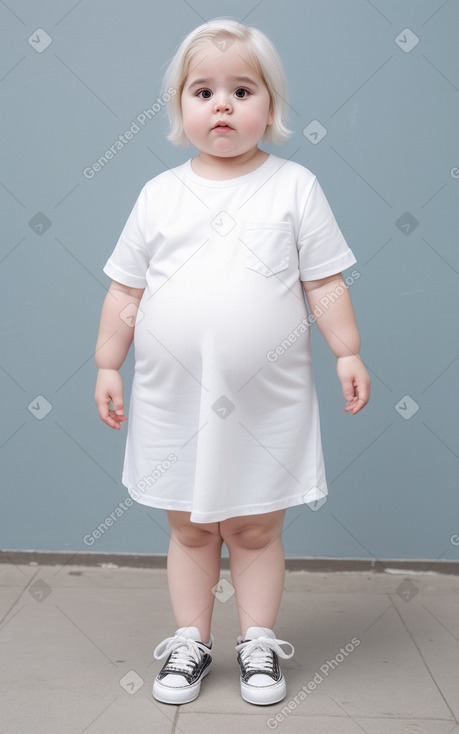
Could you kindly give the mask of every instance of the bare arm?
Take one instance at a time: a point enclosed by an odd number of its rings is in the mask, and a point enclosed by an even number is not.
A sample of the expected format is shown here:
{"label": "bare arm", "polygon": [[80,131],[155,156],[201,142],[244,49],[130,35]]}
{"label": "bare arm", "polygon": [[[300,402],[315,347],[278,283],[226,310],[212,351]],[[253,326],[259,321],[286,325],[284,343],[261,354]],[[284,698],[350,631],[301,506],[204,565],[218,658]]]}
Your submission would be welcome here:
{"label": "bare arm", "polygon": [[[122,421],[127,420],[127,416],[123,415],[123,386],[121,377],[118,371],[123,364],[133,339],[135,319],[137,311],[144,289],[131,288],[115,281],[112,281],[103,305],[98,338],[95,351],[95,360],[99,369],[96,386],[95,399],[100,418],[110,426],[119,429]],[[109,407],[111,400],[113,404],[113,411]]]}
{"label": "bare arm", "polygon": [[349,292],[340,272],[338,274],[317,280],[302,282],[310,309],[312,314],[316,315],[316,323],[332,352],[337,358],[360,354],[360,337]]}
{"label": "bare arm", "polygon": [[370,378],[359,354],[361,343],[360,337],[349,292],[341,273],[313,281],[302,281],[303,286],[311,313],[315,316],[317,325],[331,350],[338,360],[337,365],[338,376],[341,382],[344,396],[348,403],[345,407],[345,411],[350,411],[354,414],[358,412],[368,403],[370,390]]}
{"label": "bare arm", "polygon": [[[104,302],[101,315],[99,333],[95,351],[96,364],[100,368],[114,369],[118,370],[124,362],[133,338],[134,331],[133,324],[135,320],[135,314],[143,294],[144,289],[131,288],[112,280]],[[134,315],[134,321],[131,320]]]}

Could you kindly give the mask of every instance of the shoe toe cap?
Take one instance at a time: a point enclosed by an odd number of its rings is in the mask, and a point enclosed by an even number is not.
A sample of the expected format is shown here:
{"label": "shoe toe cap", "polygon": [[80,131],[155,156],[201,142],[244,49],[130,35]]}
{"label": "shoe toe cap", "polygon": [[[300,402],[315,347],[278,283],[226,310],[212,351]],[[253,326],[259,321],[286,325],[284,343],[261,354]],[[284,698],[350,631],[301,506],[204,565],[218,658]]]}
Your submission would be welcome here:
{"label": "shoe toe cap", "polygon": [[188,686],[188,682],[185,677],[179,674],[168,674],[157,683],[168,688],[178,688]]}
{"label": "shoe toe cap", "polygon": [[281,680],[275,681],[271,676],[261,673],[255,673],[250,676],[247,682],[249,686],[250,685],[256,687],[265,688],[273,686],[279,686]]}

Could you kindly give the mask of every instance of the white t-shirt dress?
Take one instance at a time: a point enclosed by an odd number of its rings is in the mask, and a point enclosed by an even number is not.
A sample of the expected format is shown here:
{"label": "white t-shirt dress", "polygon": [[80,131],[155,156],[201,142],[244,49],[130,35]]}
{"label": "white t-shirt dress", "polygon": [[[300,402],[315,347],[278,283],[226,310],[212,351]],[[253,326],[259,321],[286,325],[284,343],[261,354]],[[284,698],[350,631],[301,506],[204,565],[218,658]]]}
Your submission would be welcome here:
{"label": "white t-shirt dress", "polygon": [[157,175],[143,187],[114,250],[103,269],[110,278],[131,287],[144,288],[134,329],[135,366],[127,424],[127,435],[122,481],[135,501],[152,507],[190,512],[192,523],[211,523],[237,516],[265,513],[321,499],[328,494],[321,441],[319,415],[311,358],[310,324],[301,283],[341,272],[357,262],[342,234],[316,177],[306,167],[271,154],[255,171],[230,180],[209,180],[194,173],[190,161]]}

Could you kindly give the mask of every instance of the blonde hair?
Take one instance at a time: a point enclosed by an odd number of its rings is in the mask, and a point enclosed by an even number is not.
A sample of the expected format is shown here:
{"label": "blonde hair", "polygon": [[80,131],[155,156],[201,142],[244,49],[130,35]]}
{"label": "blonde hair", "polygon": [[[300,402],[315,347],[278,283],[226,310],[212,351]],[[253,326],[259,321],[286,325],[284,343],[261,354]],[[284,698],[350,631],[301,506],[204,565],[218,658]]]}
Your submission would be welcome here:
{"label": "blonde hair", "polygon": [[[288,96],[287,81],[280,57],[272,42],[258,29],[248,27],[237,21],[226,18],[215,18],[198,27],[185,37],[168,66],[163,81],[163,91],[168,89],[167,111],[171,125],[167,139],[176,145],[185,146],[189,143],[183,129],[181,103],[181,97],[192,56],[206,43],[220,39],[222,43],[228,38],[240,41],[244,44],[249,62],[253,64],[268,90],[270,96],[273,114],[273,122],[266,129],[262,139],[265,143],[280,144],[292,134],[285,124],[287,119],[288,105],[287,100]],[[175,90],[176,94],[170,95],[171,89]]]}

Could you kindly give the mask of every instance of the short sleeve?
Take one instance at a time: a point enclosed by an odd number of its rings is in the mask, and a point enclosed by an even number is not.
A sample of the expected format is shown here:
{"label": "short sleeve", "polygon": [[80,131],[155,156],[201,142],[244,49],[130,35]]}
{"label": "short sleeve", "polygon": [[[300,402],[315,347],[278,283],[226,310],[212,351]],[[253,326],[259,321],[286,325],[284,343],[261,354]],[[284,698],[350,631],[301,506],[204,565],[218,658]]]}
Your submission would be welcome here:
{"label": "short sleeve", "polygon": [[129,287],[138,288],[146,288],[146,275],[150,261],[145,236],[146,191],[144,187],[134,205],[113,252],[104,267],[103,272],[111,278]]}
{"label": "short sleeve", "polygon": [[348,246],[334,216],[330,206],[318,181],[315,177],[305,207],[299,229],[298,243],[300,280],[305,281],[319,279],[342,271],[357,262],[356,258]]}

